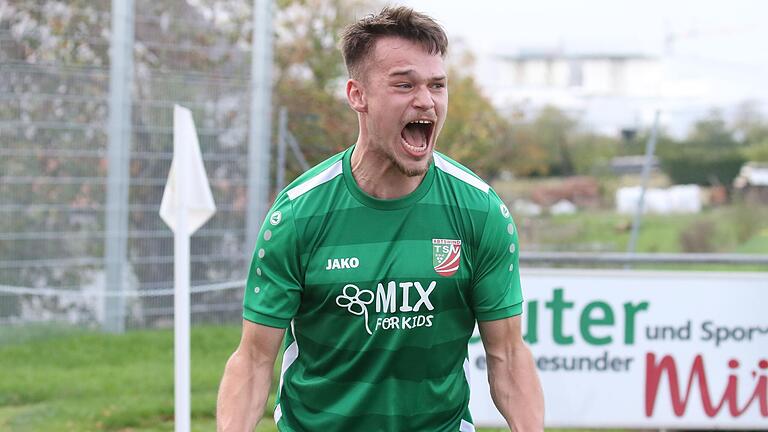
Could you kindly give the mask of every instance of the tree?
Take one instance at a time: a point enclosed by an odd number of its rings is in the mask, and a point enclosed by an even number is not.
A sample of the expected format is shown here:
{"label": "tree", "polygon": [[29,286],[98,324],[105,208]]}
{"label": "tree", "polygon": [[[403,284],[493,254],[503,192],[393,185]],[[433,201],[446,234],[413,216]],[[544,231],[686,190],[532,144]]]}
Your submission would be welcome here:
{"label": "tree", "polygon": [[739,137],[743,144],[743,149],[742,154],[747,161],[768,162],[768,121],[760,110],[755,102],[744,102],[737,110],[734,122],[734,133]]}
{"label": "tree", "polygon": [[578,120],[554,106],[545,106],[532,121],[525,123],[513,123],[509,134],[512,147],[512,152],[511,162],[513,170],[517,175],[526,176],[573,175],[582,170],[589,171],[587,156],[576,153],[590,144],[589,137],[580,135]]}
{"label": "tree", "polygon": [[733,131],[729,129],[720,112],[712,111],[707,117],[697,122],[685,140],[676,143],[672,142],[659,148],[659,155],[662,168],[675,183],[693,183],[702,185],[715,184],[730,185],[744,163],[743,146],[733,137]]}
{"label": "tree", "polygon": [[549,175],[551,163],[551,156],[547,149],[537,141],[535,131],[531,124],[520,123],[510,125],[506,135],[509,143],[505,148],[505,155],[504,159],[509,161],[508,167],[518,176],[524,177]]}
{"label": "tree", "polygon": [[574,171],[576,175],[595,175],[604,173],[609,169],[611,160],[618,155],[620,145],[619,141],[615,138],[587,131],[580,131],[573,137],[573,147],[572,156]]}
{"label": "tree", "polygon": [[483,95],[473,76],[463,72],[472,61],[471,56],[465,54],[461,61],[463,68],[452,64],[448,69],[448,86],[449,98],[447,119],[439,136],[438,149],[461,163],[470,167],[476,172],[487,179],[491,179],[503,168],[504,160],[500,159],[507,125],[488,98]]}
{"label": "tree", "polygon": [[546,106],[539,114],[532,124],[536,140],[540,145],[546,149],[551,158],[549,170],[551,175],[573,175],[575,171],[572,152],[573,152],[573,138],[578,124],[576,120],[566,114],[562,111],[552,106]]}
{"label": "tree", "polygon": [[[356,12],[373,8],[373,2],[364,0],[284,0],[279,2],[280,10],[277,15],[275,56],[276,62],[275,107],[286,107],[289,113],[288,127],[298,140],[307,159],[312,165],[355,143],[357,135],[357,116],[349,107],[343,92],[346,74],[342,57],[337,47],[342,29],[355,18]],[[300,167],[292,163],[288,168],[288,174],[291,179],[301,173]]]}

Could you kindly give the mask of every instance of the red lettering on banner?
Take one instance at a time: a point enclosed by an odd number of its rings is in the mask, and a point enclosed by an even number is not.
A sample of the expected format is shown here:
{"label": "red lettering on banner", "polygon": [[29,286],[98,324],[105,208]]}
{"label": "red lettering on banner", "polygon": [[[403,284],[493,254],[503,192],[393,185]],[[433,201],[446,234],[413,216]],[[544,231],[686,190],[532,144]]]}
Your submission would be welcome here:
{"label": "red lettering on banner", "polygon": [[[660,361],[656,364],[656,354],[647,352],[646,360],[645,413],[647,417],[652,417],[662,376],[665,372],[669,383],[670,396],[673,411],[678,418],[685,414],[691,394],[691,389],[695,379],[697,381],[703,408],[706,415],[711,418],[717,415],[727,402],[729,414],[734,417],[738,417],[748,410],[752,403],[758,400],[761,417],[768,417],[768,379],[766,375],[760,374],[751,396],[741,409],[739,408],[737,398],[738,376],[732,373],[728,376],[727,385],[718,404],[714,405],[710,392],[702,355],[697,355],[694,359],[689,375],[684,397],[681,397],[677,366],[674,358],[668,355],[661,357]],[[733,359],[728,362],[729,369],[736,369],[740,366],[738,360]],[[768,369],[768,360],[763,359],[758,362],[758,368],[764,370]],[[753,371],[752,376],[758,377],[757,371]]]}

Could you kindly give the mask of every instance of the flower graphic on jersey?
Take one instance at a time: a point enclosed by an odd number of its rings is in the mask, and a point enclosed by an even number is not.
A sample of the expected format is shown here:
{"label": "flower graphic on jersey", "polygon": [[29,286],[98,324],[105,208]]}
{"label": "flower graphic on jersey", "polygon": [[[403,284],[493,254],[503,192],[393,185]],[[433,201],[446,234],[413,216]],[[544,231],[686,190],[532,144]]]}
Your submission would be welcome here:
{"label": "flower graphic on jersey", "polygon": [[446,277],[454,275],[458,271],[460,264],[461,244],[461,240],[443,239],[432,239],[432,253],[434,270],[440,275]]}
{"label": "flower graphic on jersey", "polygon": [[350,284],[346,284],[343,289],[342,294],[336,297],[336,304],[341,307],[346,309],[354,315],[363,316],[366,330],[369,335],[373,335],[368,324],[368,311],[366,305],[373,303],[374,296],[373,292],[368,290],[360,290],[356,285]]}

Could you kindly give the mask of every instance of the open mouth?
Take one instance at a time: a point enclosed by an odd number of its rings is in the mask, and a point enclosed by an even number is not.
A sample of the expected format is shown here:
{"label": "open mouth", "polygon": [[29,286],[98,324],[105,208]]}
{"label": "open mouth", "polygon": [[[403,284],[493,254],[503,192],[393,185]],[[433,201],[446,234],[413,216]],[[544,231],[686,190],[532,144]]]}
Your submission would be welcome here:
{"label": "open mouth", "polygon": [[433,130],[435,124],[430,120],[416,120],[407,124],[403,129],[401,133],[401,137],[405,148],[408,152],[414,156],[422,156],[427,151]]}

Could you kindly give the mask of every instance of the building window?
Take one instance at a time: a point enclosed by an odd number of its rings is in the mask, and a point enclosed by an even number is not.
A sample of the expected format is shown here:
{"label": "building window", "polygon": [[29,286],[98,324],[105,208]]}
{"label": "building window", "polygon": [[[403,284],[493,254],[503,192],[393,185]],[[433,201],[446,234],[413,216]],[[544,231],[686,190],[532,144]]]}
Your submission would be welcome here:
{"label": "building window", "polygon": [[569,71],[569,86],[574,87],[583,87],[583,66],[581,61],[571,61]]}

